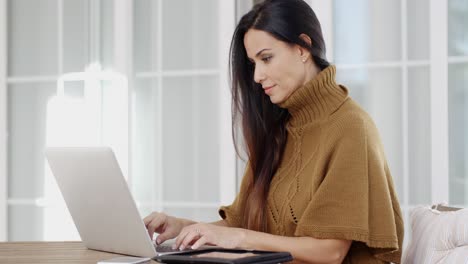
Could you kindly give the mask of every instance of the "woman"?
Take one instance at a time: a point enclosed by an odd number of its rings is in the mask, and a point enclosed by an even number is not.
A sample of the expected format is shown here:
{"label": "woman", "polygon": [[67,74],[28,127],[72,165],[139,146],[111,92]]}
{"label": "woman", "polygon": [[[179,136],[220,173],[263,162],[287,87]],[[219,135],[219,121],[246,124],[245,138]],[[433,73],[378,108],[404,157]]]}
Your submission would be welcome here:
{"label": "woman", "polygon": [[197,248],[205,243],[230,248],[237,247],[276,251],[289,251],[297,262],[316,263],[377,263],[400,262],[403,233],[403,224],[400,209],[377,129],[369,116],[349,96],[346,88],[335,83],[335,67],[329,64],[325,57],[325,47],[319,22],[311,8],[302,0],[268,0],[256,6],[240,20],[233,37],[230,57],[233,104],[233,120],[240,119],[248,156],[248,164],[239,193],[232,205],[219,209],[223,220],[210,224],[181,219],[155,212],[144,219],[150,236],[158,232],[157,243],[176,237],[175,247],[184,248],[188,247]]}

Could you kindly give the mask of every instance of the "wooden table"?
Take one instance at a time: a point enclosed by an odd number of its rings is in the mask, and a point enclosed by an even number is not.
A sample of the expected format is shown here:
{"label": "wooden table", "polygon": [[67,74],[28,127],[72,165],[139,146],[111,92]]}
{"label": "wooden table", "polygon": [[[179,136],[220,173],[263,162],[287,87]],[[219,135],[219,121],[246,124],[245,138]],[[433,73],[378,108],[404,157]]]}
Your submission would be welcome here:
{"label": "wooden table", "polygon": [[[98,261],[121,256],[121,255],[98,251],[90,250],[85,247],[82,242],[8,242],[4,243],[0,243],[0,264],[21,263],[79,263],[96,264]],[[151,261],[152,264],[159,263],[155,261]]]}

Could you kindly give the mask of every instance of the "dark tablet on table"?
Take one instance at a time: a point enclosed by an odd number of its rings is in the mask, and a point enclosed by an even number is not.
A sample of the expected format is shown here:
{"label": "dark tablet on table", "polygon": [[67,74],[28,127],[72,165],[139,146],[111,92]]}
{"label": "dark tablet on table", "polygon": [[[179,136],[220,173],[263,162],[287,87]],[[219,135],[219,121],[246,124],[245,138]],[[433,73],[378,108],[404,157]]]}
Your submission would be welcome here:
{"label": "dark tablet on table", "polygon": [[184,263],[209,263],[232,264],[239,264],[258,263],[262,264],[277,263],[283,263],[294,260],[289,252],[276,252],[253,250],[234,249],[213,248],[209,249],[201,250],[190,252],[185,252],[174,254],[155,257],[155,260],[165,263],[171,264]]}

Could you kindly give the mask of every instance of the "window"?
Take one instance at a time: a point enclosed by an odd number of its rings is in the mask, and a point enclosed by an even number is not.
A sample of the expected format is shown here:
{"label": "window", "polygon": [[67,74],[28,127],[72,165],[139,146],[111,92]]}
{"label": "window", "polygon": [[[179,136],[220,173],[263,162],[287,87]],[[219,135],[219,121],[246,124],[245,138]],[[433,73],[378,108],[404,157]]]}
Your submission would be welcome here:
{"label": "window", "polygon": [[[79,144],[73,140],[110,144],[116,153],[142,217],[154,210],[163,210],[170,214],[206,221],[217,220],[217,208],[232,201],[235,194],[235,155],[231,140],[229,89],[227,79],[228,50],[235,21],[234,1],[205,1],[201,3],[185,0],[127,1],[95,0],[49,0],[31,3],[26,0],[0,0],[0,11],[6,14],[0,24],[8,26],[4,32],[0,29],[0,39],[6,39],[7,45],[0,44],[0,49],[9,55],[6,59],[0,58],[7,66],[6,71],[0,70],[0,99],[6,102],[8,116],[0,118],[0,129],[5,128],[8,132],[8,147],[0,145],[0,154],[6,153],[7,169],[0,164],[0,185],[8,181],[8,197],[0,197],[0,209],[5,208],[0,215],[0,240],[67,240],[79,238],[43,155],[46,144]],[[76,136],[69,137],[73,131],[63,125],[71,120],[84,124],[84,130]],[[92,117],[82,118],[87,111],[95,113]]]}
{"label": "window", "polygon": [[466,137],[468,133],[468,2],[459,0],[448,0],[448,81],[449,129],[450,193],[450,202],[454,204],[463,205],[467,206],[468,202],[468,141]]}
{"label": "window", "polygon": [[350,95],[362,105],[373,118],[381,134],[389,164],[407,224],[410,210],[417,205],[445,202],[466,207],[465,188],[467,183],[465,173],[465,145],[464,132],[466,107],[463,88],[467,82],[466,54],[462,48],[466,48],[467,24],[466,1],[435,1],[413,0],[388,1],[380,0],[362,0],[350,2],[342,0],[332,1],[309,1],[321,20],[327,44],[329,59],[337,65],[337,79],[350,89]]}

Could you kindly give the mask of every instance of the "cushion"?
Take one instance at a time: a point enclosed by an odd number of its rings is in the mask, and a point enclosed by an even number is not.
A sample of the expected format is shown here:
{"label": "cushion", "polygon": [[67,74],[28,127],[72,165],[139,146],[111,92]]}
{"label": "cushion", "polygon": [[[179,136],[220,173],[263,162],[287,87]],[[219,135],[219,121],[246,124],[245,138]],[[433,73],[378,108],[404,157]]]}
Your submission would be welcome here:
{"label": "cushion", "polygon": [[411,240],[408,246],[405,250],[402,264],[406,264],[453,263],[467,263],[468,259],[468,209],[453,208],[441,205],[433,207],[418,207],[412,210],[410,218],[411,228]]}

